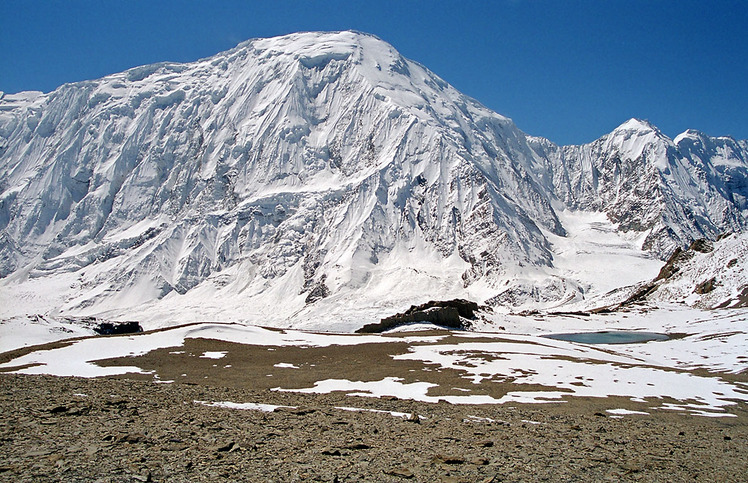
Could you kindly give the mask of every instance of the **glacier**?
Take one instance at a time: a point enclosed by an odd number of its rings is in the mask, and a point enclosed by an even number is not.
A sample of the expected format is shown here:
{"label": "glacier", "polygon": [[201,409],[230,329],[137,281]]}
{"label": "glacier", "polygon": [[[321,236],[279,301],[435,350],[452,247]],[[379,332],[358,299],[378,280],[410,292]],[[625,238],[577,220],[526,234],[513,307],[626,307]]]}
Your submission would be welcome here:
{"label": "glacier", "polygon": [[[346,31],[301,33],[243,42],[233,49],[189,64],[162,63],[138,67],[100,79],[63,85],[51,93],[25,92],[0,96],[0,318],[39,312],[54,316],[89,316],[142,321],[147,329],[195,321],[223,320],[263,325],[348,331],[429,299],[464,297],[501,308],[554,307],[578,303],[622,285],[650,280],[673,251],[699,238],[716,239],[721,233],[745,231],[748,190],[748,142],[689,131],[671,140],[649,122],[633,119],[589,145],[563,146],[523,133],[509,119],[486,108],[374,35]],[[584,243],[583,234],[595,233],[601,243]]]}

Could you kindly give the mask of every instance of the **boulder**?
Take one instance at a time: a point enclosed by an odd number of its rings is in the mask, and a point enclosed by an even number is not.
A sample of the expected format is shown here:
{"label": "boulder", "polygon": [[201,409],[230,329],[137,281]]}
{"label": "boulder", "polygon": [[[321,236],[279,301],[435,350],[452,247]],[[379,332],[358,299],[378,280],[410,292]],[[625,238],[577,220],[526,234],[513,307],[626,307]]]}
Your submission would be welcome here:
{"label": "boulder", "polygon": [[137,322],[102,322],[92,330],[101,335],[106,335],[127,334],[144,332],[142,326]]}
{"label": "boulder", "polygon": [[475,312],[481,308],[477,303],[462,299],[455,299],[447,301],[432,301],[416,306],[412,306],[404,312],[381,319],[380,323],[368,324],[355,331],[359,333],[379,333],[405,324],[421,322],[432,323],[439,326],[454,329],[467,329],[470,325],[469,321],[477,318]]}

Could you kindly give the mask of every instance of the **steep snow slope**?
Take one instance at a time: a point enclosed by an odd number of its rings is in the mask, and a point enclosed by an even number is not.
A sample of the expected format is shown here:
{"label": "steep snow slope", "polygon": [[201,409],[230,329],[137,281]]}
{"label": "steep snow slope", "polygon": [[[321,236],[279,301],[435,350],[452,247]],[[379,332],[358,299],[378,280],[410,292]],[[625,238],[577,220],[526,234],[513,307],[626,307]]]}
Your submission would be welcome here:
{"label": "steep snow slope", "polygon": [[[524,137],[509,120],[480,106],[422,67],[401,57],[391,46],[374,37],[351,32],[309,33],[249,41],[230,51],[192,64],[161,64],[146,66],[94,81],[65,85],[49,95],[19,95],[3,101],[0,133],[3,137],[0,215],[4,255],[1,270],[10,283],[67,272],[79,272],[77,295],[62,305],[68,311],[129,306],[174,292],[184,294],[212,276],[212,284],[242,283],[235,295],[246,298],[275,289],[295,308],[330,294],[365,288],[373,272],[395,252],[398,260],[410,256],[416,265],[423,259],[460,258],[451,285],[468,285],[479,279],[489,284],[511,266],[551,264],[551,255],[540,228],[563,234],[548,193],[529,174],[539,169]],[[399,276],[407,284],[409,270],[400,270]]]}
{"label": "steep snow slope", "polygon": [[248,41],[229,51],[193,63],[148,65],[96,80],[64,85],[54,92],[5,95],[0,100],[0,292],[3,316],[39,312],[136,318],[164,326],[179,321],[225,318],[274,325],[325,325],[321,320],[358,326],[430,298],[465,296],[482,301],[512,289],[552,287],[549,304],[578,299],[595,286],[568,266],[553,267],[566,230],[556,213],[563,209],[605,212],[614,230],[632,232],[625,240],[640,240],[660,258],[694,238],[745,227],[747,143],[685,132],[675,144],[649,125],[634,120],[590,145],[562,148],[520,132],[511,121],[463,95],[422,66],[403,58],[388,44],[372,36],[353,32],[299,34]]}

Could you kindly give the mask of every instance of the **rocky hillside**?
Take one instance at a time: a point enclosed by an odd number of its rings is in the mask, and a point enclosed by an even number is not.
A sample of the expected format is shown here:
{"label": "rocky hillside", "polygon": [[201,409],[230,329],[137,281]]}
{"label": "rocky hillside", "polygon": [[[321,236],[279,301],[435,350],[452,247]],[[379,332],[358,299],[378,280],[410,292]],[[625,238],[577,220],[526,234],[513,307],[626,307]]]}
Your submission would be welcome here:
{"label": "rocky hillside", "polygon": [[652,284],[652,291],[645,297],[650,301],[682,302],[692,306],[709,309],[748,306],[748,275],[747,271],[748,235],[744,234],[738,235],[732,234],[722,237],[714,243],[702,240],[696,241],[686,250],[676,250],[663,268],[659,276]]}

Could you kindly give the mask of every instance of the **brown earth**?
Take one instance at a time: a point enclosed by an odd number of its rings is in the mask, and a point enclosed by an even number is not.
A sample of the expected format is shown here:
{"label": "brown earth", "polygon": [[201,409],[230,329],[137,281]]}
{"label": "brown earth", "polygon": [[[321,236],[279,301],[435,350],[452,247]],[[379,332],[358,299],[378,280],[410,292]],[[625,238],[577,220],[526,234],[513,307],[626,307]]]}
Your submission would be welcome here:
{"label": "brown earth", "polygon": [[[272,387],[308,388],[317,380],[334,377],[355,380],[378,380],[386,376],[399,376],[406,382],[429,380],[441,385],[432,395],[473,393],[500,396],[515,388],[510,380],[488,382],[477,388],[454,370],[438,370],[415,361],[393,361],[391,355],[407,350],[395,337],[392,343],[316,348],[250,346],[203,339],[188,339],[182,347],[157,350],[140,357],[103,361],[101,365],[136,365],[154,374],[91,379],[0,374],[0,481],[94,481],[109,482],[156,481],[538,481],[748,481],[748,406],[742,402],[729,407],[730,418],[709,418],[651,408],[668,401],[636,403],[624,398],[567,398],[565,402],[539,405],[457,405],[347,396],[341,393],[318,395],[271,391]],[[293,407],[268,413],[207,406],[194,401],[274,404]],[[650,413],[614,418],[606,409],[626,408]],[[410,420],[385,413],[345,411],[342,407],[415,414]],[[222,359],[200,358],[205,351],[227,351]],[[176,383],[154,384],[154,375]],[[298,367],[274,367],[280,362]],[[744,381],[745,375],[729,376]]]}
{"label": "brown earth", "polygon": [[[350,397],[341,394],[313,395],[188,384],[166,384],[115,378],[90,379],[8,375],[0,375],[0,480],[5,481],[308,481],[603,481],[748,481],[748,431],[744,407],[737,418],[706,418],[666,412],[611,418],[603,412],[611,400],[592,399],[571,404],[508,406],[456,406],[445,403],[431,404],[400,400]],[[208,407],[194,401],[256,402],[297,407],[269,412]],[[344,411],[341,406],[417,414],[417,422],[383,413]]]}

